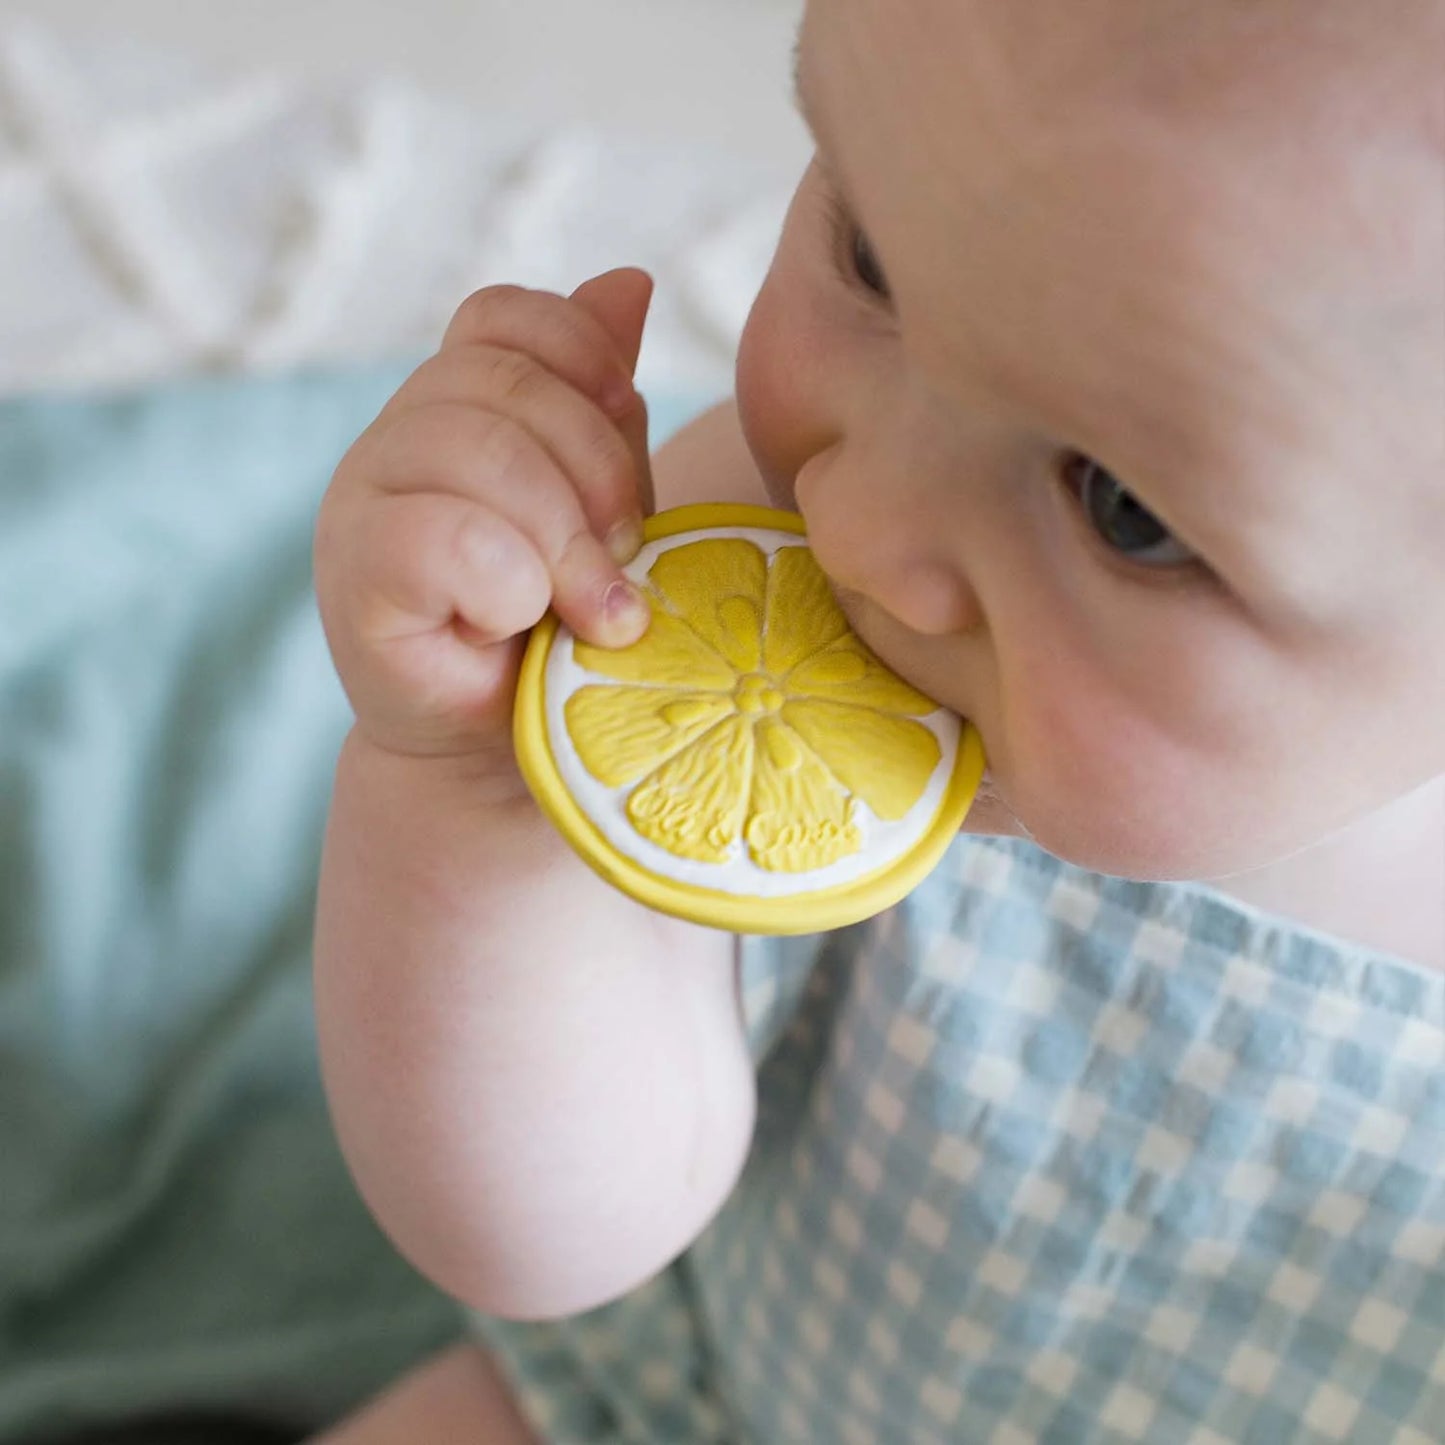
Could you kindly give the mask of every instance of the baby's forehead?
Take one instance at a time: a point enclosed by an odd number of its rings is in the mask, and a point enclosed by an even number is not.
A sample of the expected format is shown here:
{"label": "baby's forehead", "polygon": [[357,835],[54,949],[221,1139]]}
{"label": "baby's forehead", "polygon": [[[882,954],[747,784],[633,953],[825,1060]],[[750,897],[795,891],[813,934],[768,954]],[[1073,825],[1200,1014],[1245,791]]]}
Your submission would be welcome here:
{"label": "baby's forehead", "polygon": [[[1283,93],[1312,88],[1332,105],[1348,104],[1352,93],[1380,109],[1433,114],[1437,130],[1442,117],[1439,75],[1445,40],[1445,7],[1437,0],[1244,0],[1052,0],[1026,5],[999,5],[990,0],[936,0],[985,44],[994,42],[1018,72],[1072,70],[1077,81],[1086,69],[1097,83],[1087,89],[1149,88],[1197,102],[1206,94],[1237,99],[1260,85],[1279,102]],[[928,5],[935,0],[902,0],[905,5]]]}
{"label": "baby's forehead", "polygon": [[[1197,179],[1199,210],[1184,213],[1197,228],[1219,198],[1220,245],[1248,245],[1270,227],[1289,282],[1315,286],[1322,333],[1374,358],[1404,386],[1418,389],[1416,414],[1445,421],[1445,64],[1445,4],[1440,0],[1389,0],[1380,6],[1337,0],[1085,0],[1070,12],[1089,34],[1095,61],[1069,85],[1047,65],[1032,75],[1036,108],[1053,99],[1052,124],[1071,134],[1086,126],[1090,107],[1120,141],[1147,133],[1174,141],[1178,197]],[[1132,163],[1125,143],[1100,153],[1117,157],[1121,171]],[[1048,6],[1005,7],[1036,21]],[[1226,191],[1233,194],[1233,210],[1221,204]],[[1070,67],[1055,54],[1052,67]]]}
{"label": "baby's forehead", "polygon": [[[1420,339],[1437,340],[1445,321],[1445,25],[1445,0],[1387,0],[1383,8],[1346,0],[1048,0],[1009,6],[986,0],[888,0],[835,0],[855,21],[854,60],[892,69],[897,108],[917,107],[917,127],[936,135],[990,132],[994,148],[1051,183],[1060,171],[1099,180],[1099,204],[1159,215],[1165,228],[1194,229],[1190,244],[1264,246],[1278,257],[1311,256],[1321,293],[1339,306],[1339,327],[1356,311],[1369,331],[1424,328]],[[874,124],[855,110],[851,125]],[[916,64],[925,83],[912,84]]]}
{"label": "baby's forehead", "polygon": [[880,0],[840,0],[843,6],[873,11],[875,22],[892,28],[897,9],[912,12],[915,42],[961,63],[973,81],[981,74],[1039,124],[1070,125],[1111,113],[1142,123],[1190,123],[1295,136],[1303,144],[1327,144],[1333,150],[1384,143],[1416,147],[1440,164],[1445,157],[1445,4],[1440,0],[1194,0],[1044,0],[1023,4],[999,4],[994,0],[889,0],[887,18]]}

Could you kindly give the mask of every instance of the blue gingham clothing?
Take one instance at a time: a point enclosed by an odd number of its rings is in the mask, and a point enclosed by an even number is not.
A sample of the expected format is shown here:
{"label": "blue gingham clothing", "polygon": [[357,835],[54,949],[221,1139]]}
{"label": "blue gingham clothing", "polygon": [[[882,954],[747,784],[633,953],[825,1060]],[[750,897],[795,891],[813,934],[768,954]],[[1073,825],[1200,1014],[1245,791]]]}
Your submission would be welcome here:
{"label": "blue gingham clothing", "polygon": [[901,906],[866,924],[817,938],[744,942],[744,992],[760,1062],[760,1120],[754,1149],[734,1197],[682,1261],[624,1301],[558,1326],[478,1326],[508,1368],[540,1434],[558,1445],[1376,1445],[1445,1442],[1445,979],[1253,912],[1200,887],[1129,883],[1076,870],[1020,842],[961,838],[929,880]]}

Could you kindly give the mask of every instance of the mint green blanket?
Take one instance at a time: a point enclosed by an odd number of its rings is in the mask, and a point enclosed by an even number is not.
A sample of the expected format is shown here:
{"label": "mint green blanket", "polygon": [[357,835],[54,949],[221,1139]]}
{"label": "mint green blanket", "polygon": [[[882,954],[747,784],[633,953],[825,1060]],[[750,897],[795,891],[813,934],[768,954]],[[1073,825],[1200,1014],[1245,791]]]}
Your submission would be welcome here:
{"label": "mint green blanket", "polygon": [[[314,615],[308,554],[313,511],[338,457],[403,375],[394,367],[364,372],[193,384],[116,398],[13,401],[0,406],[0,1445],[79,1438],[220,1441],[219,1416],[244,1417],[295,1435],[341,1411],[459,1330],[458,1313],[395,1257],[355,1197],[330,1134],[314,1058],[309,976],[312,897],[333,758],[349,717]],[[664,429],[694,407],[678,402],[658,409]]]}

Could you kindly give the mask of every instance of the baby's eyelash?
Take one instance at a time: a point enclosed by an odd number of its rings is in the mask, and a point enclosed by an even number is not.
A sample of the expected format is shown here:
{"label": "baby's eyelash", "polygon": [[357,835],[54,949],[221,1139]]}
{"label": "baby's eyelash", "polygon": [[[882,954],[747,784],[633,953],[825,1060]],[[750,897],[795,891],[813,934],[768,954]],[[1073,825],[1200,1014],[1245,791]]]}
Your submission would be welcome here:
{"label": "baby's eyelash", "polygon": [[[835,269],[846,286],[876,301],[888,299],[889,293],[886,280],[866,238],[842,198],[830,188],[825,195],[827,218],[831,238],[830,253]],[[860,246],[871,265],[872,279],[865,275],[860,260]]]}
{"label": "baby's eyelash", "polygon": [[830,253],[835,267],[844,280],[856,285],[856,276],[850,276],[854,221],[839,197],[830,190],[824,197],[831,244]]}

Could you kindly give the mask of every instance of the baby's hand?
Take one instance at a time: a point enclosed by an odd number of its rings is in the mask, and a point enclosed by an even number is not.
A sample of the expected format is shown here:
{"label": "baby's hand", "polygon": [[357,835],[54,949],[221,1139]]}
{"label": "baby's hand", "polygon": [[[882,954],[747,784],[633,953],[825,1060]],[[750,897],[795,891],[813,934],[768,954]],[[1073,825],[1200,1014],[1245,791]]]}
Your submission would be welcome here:
{"label": "baby's hand", "polygon": [[411,376],[342,460],[320,509],[315,546],[316,587],[327,638],[362,732],[382,748],[413,756],[474,755],[515,774],[510,742],[510,715],[524,635],[551,606],[580,637],[606,647],[630,644],[646,629],[647,609],[618,568],[638,549],[640,521],[651,505],[646,411],[631,382],[652,285],[643,272],[618,269],[585,282],[570,298],[503,285],[476,292],[458,310],[437,353]]}

